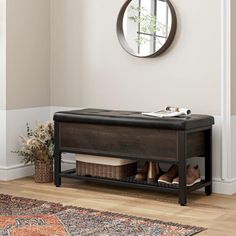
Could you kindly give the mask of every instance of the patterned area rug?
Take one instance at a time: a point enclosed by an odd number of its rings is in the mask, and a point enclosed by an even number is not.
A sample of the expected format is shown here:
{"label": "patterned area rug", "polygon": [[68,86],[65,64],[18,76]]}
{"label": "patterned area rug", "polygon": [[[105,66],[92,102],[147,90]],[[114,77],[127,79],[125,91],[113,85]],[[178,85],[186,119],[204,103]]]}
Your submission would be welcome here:
{"label": "patterned area rug", "polygon": [[11,196],[0,194],[0,235],[5,236],[66,236],[70,235],[75,236],[128,236],[165,236],[163,235],[172,236],[184,236],[193,235],[204,230],[204,228],[195,227],[141,218],[134,217],[108,212],[104,212],[76,207],[68,206],[64,206],[60,204]]}

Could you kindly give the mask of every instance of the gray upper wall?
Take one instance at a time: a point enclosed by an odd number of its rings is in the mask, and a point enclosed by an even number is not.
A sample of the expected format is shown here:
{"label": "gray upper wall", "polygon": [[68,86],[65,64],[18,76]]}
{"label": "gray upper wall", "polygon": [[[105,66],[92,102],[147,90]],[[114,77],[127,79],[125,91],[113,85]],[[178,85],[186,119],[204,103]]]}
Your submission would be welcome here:
{"label": "gray upper wall", "polygon": [[95,107],[119,109],[146,110],[155,110],[167,105],[177,105],[191,108],[196,113],[220,114],[220,31],[220,0],[191,0],[187,1],[179,0],[172,1],[176,9],[178,18],[178,29],[176,38],[172,46],[163,56],[150,59],[140,59],[129,56],[120,46],[116,35],[116,19],[121,6],[126,0],[111,1],[107,0],[7,0],[7,109],[14,109],[49,105],[58,106],[87,107]]}
{"label": "gray upper wall", "polygon": [[46,106],[50,105],[50,0],[7,0],[7,57],[7,96],[6,94],[7,99],[6,103],[7,109],[14,109],[31,107]]}
{"label": "gray upper wall", "polygon": [[51,104],[55,106],[94,107],[120,109],[145,110],[152,110],[159,109],[166,105],[177,105],[190,108],[196,113],[220,114],[220,66],[221,52],[220,47],[221,43],[220,26],[220,0],[190,0],[186,1],[180,0],[172,1],[178,15],[178,32],[173,45],[163,56],[150,59],[138,59],[127,54],[120,46],[116,34],[116,21],[118,13],[125,0],[118,0],[114,1],[108,0],[51,0]]}

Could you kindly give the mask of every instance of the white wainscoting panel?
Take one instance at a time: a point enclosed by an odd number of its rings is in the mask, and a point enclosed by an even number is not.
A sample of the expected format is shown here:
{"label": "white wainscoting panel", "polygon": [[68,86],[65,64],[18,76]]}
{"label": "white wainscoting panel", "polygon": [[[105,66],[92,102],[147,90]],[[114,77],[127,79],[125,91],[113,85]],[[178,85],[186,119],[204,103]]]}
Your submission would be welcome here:
{"label": "white wainscoting panel", "polygon": [[[36,121],[44,122],[50,120],[50,107],[37,107],[35,108],[31,108],[11,110],[5,110],[6,117],[6,121],[5,130],[6,128],[5,144],[2,144],[5,140],[1,140],[1,145],[5,145],[6,152],[5,157],[3,156],[4,162],[1,162],[0,171],[0,180],[7,180],[19,178],[30,175],[32,175],[33,171],[33,166],[26,166],[21,162],[21,158],[11,151],[18,150],[20,146],[19,135],[26,135],[26,123],[29,123],[30,127],[34,127]],[[1,149],[1,151],[5,149]]]}
{"label": "white wainscoting panel", "polygon": [[0,110],[0,166],[5,166],[6,164],[6,111],[4,110]]}

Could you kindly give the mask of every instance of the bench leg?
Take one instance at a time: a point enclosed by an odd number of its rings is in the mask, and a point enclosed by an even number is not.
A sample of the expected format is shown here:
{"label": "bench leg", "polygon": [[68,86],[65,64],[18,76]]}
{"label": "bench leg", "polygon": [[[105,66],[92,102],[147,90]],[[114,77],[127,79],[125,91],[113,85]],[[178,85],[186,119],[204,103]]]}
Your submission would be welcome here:
{"label": "bench leg", "polygon": [[54,138],[55,143],[54,150],[54,185],[55,183],[56,187],[60,187],[61,183],[61,179],[60,175],[61,171],[61,153],[59,147],[59,124],[58,122],[54,122],[54,131],[55,129]]}
{"label": "bench leg", "polygon": [[186,193],[182,192],[180,192],[179,195],[179,202],[180,206],[185,206],[187,203],[187,198]]}
{"label": "bench leg", "polygon": [[60,187],[61,183],[61,179],[60,175],[61,171],[61,153],[55,153],[54,156],[54,183],[56,187]]}
{"label": "bench leg", "polygon": [[181,206],[185,206],[187,203],[187,199],[186,182],[186,167],[185,160],[183,160],[179,162],[179,203]]}
{"label": "bench leg", "polygon": [[205,194],[208,196],[212,194],[212,185],[208,186],[206,186],[205,189]]}
{"label": "bench leg", "polygon": [[205,181],[207,182],[211,182],[211,185],[205,187],[205,191],[206,195],[211,195],[212,191],[212,129],[210,129],[205,131],[206,146],[205,147]]}
{"label": "bench leg", "polygon": [[187,204],[187,198],[186,179],[186,166],[187,148],[187,134],[183,131],[179,131],[178,134],[178,157],[179,161],[178,165],[179,183],[179,203],[182,207],[183,206]]}

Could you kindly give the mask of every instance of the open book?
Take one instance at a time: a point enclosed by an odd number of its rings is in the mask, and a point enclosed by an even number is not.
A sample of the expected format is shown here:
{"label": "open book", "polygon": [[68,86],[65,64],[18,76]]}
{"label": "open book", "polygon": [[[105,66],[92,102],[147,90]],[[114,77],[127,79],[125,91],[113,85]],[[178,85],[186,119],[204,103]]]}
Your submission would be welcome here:
{"label": "open book", "polygon": [[142,113],[143,115],[155,117],[170,117],[185,116],[189,116],[191,115],[191,111],[190,109],[182,108],[168,106],[163,110],[162,110],[146,113]]}

